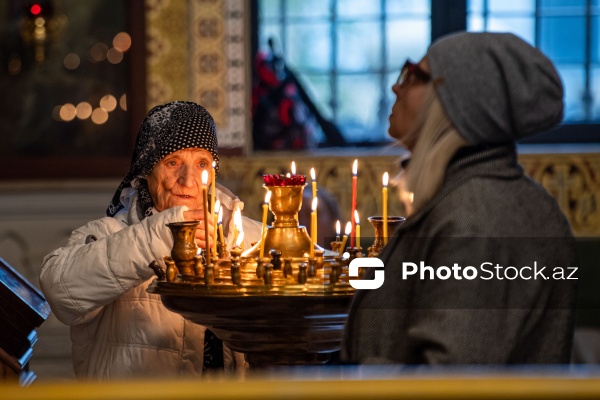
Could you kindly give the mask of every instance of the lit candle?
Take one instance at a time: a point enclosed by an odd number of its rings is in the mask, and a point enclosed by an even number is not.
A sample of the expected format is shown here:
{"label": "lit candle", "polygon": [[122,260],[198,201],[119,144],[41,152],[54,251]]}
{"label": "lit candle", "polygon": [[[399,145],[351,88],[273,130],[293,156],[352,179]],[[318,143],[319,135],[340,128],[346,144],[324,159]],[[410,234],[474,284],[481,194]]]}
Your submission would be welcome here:
{"label": "lit candle", "polygon": [[218,215],[220,208],[220,201],[217,200],[214,205],[213,214],[213,225],[215,229],[214,228],[213,235],[213,256],[216,257],[218,256],[217,246],[218,236]]}
{"label": "lit candle", "polygon": [[318,197],[314,197],[312,201],[311,214],[311,239],[310,258],[314,258],[314,248],[317,242],[316,240],[317,236],[317,217],[316,213],[318,201]]}
{"label": "lit candle", "polygon": [[291,166],[291,175],[294,176],[296,175],[296,166],[295,161],[292,161]]}
{"label": "lit candle", "polygon": [[202,186],[203,206],[204,216],[205,238],[205,244],[206,260],[208,264],[210,257],[209,237],[208,226],[208,194],[207,190],[208,178],[208,171],[204,170],[203,169],[201,177]]}
{"label": "lit candle", "polygon": [[241,213],[239,209],[236,209],[233,214],[233,243],[236,244],[239,233],[239,228],[240,224],[238,222],[238,214],[239,214],[241,219]]}
{"label": "lit candle", "polygon": [[[237,209],[234,213],[233,217],[234,219],[234,241],[233,239],[234,244],[238,242],[238,235],[244,236],[243,235],[243,228],[242,217],[240,209]],[[242,240],[242,245],[241,247],[243,251],[243,238]]]}
{"label": "lit candle", "polygon": [[239,235],[236,242],[235,241],[235,246],[243,249],[244,232],[242,230],[239,234]]}
{"label": "lit candle", "polygon": [[339,242],[340,240],[341,224],[339,220],[337,220],[336,223],[336,241]]}
{"label": "lit candle", "polygon": [[266,226],[267,221],[268,209],[271,196],[271,192],[269,190],[265,196],[263,207],[262,229],[261,236],[261,243],[260,248],[259,259],[262,259],[264,255],[264,250],[266,235],[266,230],[267,224]]}
{"label": "lit candle", "polygon": [[360,222],[358,212],[356,209],[354,212],[355,229],[356,243],[356,247],[359,248],[360,246]]}
{"label": "lit candle", "polygon": [[[312,191],[313,199],[317,199],[317,186],[315,169],[311,167],[310,173],[312,181]],[[318,239],[316,231],[315,230],[314,242],[318,244]],[[314,212],[315,214],[315,218],[317,218],[317,211],[315,208]]]}
{"label": "lit candle", "polygon": [[342,256],[348,237],[351,234],[352,230],[352,223],[349,221],[346,225],[345,229],[345,233],[342,239],[342,244],[339,251],[339,255]]}
{"label": "lit candle", "polygon": [[211,179],[212,177],[211,184],[211,212],[215,213],[216,192],[216,163],[214,160],[212,163]]}
{"label": "lit candle", "polygon": [[384,172],[382,180],[383,185],[382,192],[382,197],[383,219],[383,232],[384,244],[387,244],[388,240],[388,190],[387,185],[388,187],[389,176],[388,172]]}
{"label": "lit candle", "polygon": [[[355,222],[353,218],[357,205],[357,180],[358,164],[358,160],[356,159],[353,164],[352,171],[352,187],[351,208],[352,232],[355,232]],[[352,233],[351,238],[351,247],[354,247],[355,243],[355,235],[356,234]]]}
{"label": "lit candle", "polygon": [[311,168],[310,173],[312,181],[312,192],[313,198],[316,197],[317,197],[317,186],[315,169],[313,168]]}
{"label": "lit candle", "polygon": [[225,245],[225,241],[222,223],[223,215],[223,207],[220,207],[218,213],[218,229],[219,239],[223,246]]}

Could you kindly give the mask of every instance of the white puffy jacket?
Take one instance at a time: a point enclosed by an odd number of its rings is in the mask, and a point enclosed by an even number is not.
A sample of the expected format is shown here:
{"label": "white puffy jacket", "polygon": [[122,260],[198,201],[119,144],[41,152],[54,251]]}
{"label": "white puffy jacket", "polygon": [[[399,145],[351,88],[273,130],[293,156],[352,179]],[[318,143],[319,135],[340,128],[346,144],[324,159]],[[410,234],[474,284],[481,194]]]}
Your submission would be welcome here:
{"label": "white puffy jacket", "polygon": [[[54,313],[60,321],[70,326],[74,369],[78,378],[106,379],[155,376],[200,375],[202,371],[205,327],[187,321],[178,314],[168,311],[163,305],[159,296],[145,292],[155,275],[149,264],[155,259],[164,267],[163,257],[170,254],[173,243],[172,234],[165,224],[184,220],[185,206],[175,207],[140,220],[136,193],[132,190],[124,201],[130,204],[114,217],[107,217],[92,221],[72,233],[66,246],[55,250],[44,258],[40,276],[41,288]],[[223,222],[229,248],[233,241],[232,211],[243,208],[243,203],[228,190],[218,185],[217,196],[224,208]],[[243,371],[246,366],[243,355],[224,348],[225,369]],[[261,225],[257,222],[244,217],[245,246],[249,249],[250,241],[259,241]]]}

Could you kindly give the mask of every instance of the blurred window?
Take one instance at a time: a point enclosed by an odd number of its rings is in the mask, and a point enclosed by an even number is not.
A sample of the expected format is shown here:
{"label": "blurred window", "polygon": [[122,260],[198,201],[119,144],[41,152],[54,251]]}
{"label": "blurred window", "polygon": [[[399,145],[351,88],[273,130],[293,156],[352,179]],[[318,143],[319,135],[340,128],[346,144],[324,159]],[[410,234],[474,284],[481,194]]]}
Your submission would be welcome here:
{"label": "blurred window", "polygon": [[[372,145],[390,142],[387,135],[388,117],[394,98],[391,87],[407,57],[417,61],[426,51],[430,41],[430,1],[398,0],[260,0],[258,10],[258,32],[259,50],[269,53],[268,39],[273,39],[275,51],[279,52],[287,66],[293,71],[321,114],[326,118],[336,123],[348,143],[354,145]],[[323,137],[316,137],[320,141],[324,141]]]}
{"label": "blurred window", "polygon": [[520,36],[531,44],[539,48],[554,61],[565,86],[565,123],[598,123],[600,119],[600,0],[469,0],[468,5],[467,27],[471,31],[511,32]]}
{"label": "blurred window", "polygon": [[[322,115],[336,124],[350,145],[377,145],[387,143],[388,116],[395,97],[390,88],[406,58],[418,61],[426,52],[431,40],[431,6],[437,2],[406,0],[259,0],[258,13],[258,50],[269,52],[268,41],[272,39],[288,67],[294,72]],[[565,125],[554,135],[540,135],[542,141],[567,141],[580,142],[599,141],[600,101],[600,0],[467,0],[466,26],[469,31],[495,31],[512,32],[539,48],[554,61],[565,86]],[[565,129],[575,134],[563,135]]]}

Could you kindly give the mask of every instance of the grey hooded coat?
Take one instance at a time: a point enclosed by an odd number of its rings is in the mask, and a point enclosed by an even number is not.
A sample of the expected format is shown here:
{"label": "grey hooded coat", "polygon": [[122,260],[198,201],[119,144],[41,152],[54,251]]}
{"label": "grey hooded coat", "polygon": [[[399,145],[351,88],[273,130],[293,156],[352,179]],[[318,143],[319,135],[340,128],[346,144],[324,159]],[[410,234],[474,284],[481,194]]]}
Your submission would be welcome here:
{"label": "grey hooded coat", "polygon": [[[341,356],[344,361],[367,364],[499,364],[564,363],[569,361],[572,342],[577,283],[575,245],[569,225],[554,199],[540,186],[525,176],[517,162],[514,145],[487,148],[467,148],[459,151],[449,166],[441,189],[428,205],[405,221],[379,255],[384,264],[385,280],[381,288],[374,290],[357,290],[344,334]],[[431,266],[432,272],[419,266]],[[455,273],[454,264],[461,268]]]}

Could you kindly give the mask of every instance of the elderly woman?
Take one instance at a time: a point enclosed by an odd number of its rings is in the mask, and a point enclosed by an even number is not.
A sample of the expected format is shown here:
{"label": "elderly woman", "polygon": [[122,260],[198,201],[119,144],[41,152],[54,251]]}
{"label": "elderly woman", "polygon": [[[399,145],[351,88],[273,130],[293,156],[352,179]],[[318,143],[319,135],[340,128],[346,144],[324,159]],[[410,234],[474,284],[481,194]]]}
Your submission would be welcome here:
{"label": "elderly woman", "polygon": [[[130,171],[120,185],[107,209],[107,216],[89,223],[73,232],[67,244],[45,257],[40,276],[41,287],[54,313],[63,323],[70,325],[74,367],[77,377],[107,379],[111,378],[189,375],[201,375],[203,368],[205,328],[187,321],[164,307],[159,296],[147,293],[146,289],[155,275],[149,264],[155,260],[163,265],[163,257],[170,254],[173,243],[172,234],[165,224],[189,220],[201,220],[196,235],[197,245],[204,247],[207,232],[212,233],[212,221],[204,221],[201,185],[201,172],[212,168],[213,160],[219,166],[215,125],[213,118],[203,107],[191,102],[172,102],[152,109],[144,120],[138,135]],[[217,185],[216,195],[224,209],[225,232],[233,232],[232,213],[243,208],[243,203],[228,190]],[[245,368],[244,356],[225,348],[223,353],[225,369]],[[260,224],[244,218],[245,246],[260,238]],[[232,247],[233,235],[227,234],[227,246]]]}
{"label": "elderly woman", "polygon": [[538,50],[512,34],[490,33],[458,33],[436,41],[417,65],[407,61],[393,89],[397,97],[390,116],[389,133],[411,151],[412,157],[399,177],[401,192],[412,199],[410,214],[378,256],[384,263],[385,282],[379,290],[358,290],[353,303],[342,346],[342,359],[349,362],[379,364],[473,364],[564,363],[569,361],[572,340],[576,291],[574,241],[569,225],[554,199],[541,187],[525,176],[517,161],[515,141],[551,128],[561,122],[563,113],[563,93],[561,81],[552,63]]}

